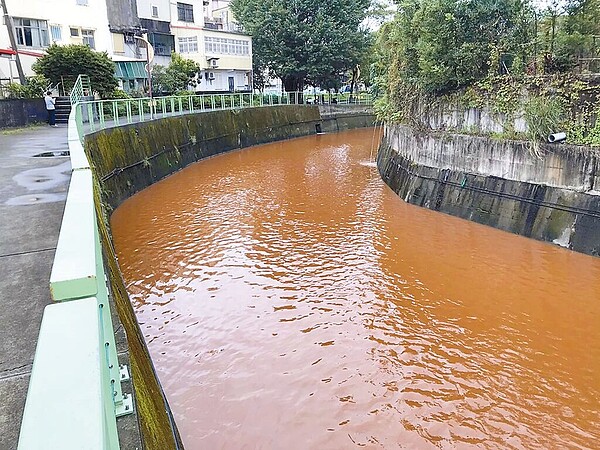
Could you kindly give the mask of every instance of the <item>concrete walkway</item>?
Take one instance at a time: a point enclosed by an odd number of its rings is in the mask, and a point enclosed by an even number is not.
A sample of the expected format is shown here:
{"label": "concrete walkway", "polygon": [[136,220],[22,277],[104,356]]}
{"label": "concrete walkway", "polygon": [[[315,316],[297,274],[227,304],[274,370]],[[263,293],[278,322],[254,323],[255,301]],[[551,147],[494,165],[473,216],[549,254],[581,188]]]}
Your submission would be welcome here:
{"label": "concrete walkway", "polygon": [[[20,130],[0,131],[0,450],[16,449],[35,351],[44,307],[52,302],[49,289],[49,280],[69,185],[71,168],[67,142],[67,127],[54,128],[43,126]],[[118,418],[117,424],[121,449],[138,449],[142,446],[136,413]],[[117,318],[115,305],[111,303],[119,362],[129,364],[128,348],[124,331]],[[133,392],[129,381],[124,387],[125,392]]]}
{"label": "concrete walkway", "polygon": [[70,178],[70,162],[68,156],[48,157],[34,157],[34,155],[47,152],[63,152],[67,150],[67,127],[54,128],[44,126],[16,131],[0,131],[0,399],[0,449],[16,449],[21,421],[43,310],[51,301],[48,284]]}

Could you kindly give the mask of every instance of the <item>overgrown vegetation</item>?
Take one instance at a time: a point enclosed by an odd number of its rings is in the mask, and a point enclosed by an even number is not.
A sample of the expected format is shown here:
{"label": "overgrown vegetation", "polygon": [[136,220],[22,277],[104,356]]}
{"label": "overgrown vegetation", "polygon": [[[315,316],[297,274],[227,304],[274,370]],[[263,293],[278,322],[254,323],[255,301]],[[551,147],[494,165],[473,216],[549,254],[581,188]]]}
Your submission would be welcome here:
{"label": "overgrown vegetation", "polygon": [[12,82],[2,86],[4,90],[4,96],[7,98],[17,99],[36,98],[42,98],[44,95],[46,90],[50,84],[50,81],[41,75],[35,75],[37,76],[28,77],[26,86],[19,83]]}
{"label": "overgrown vegetation", "polygon": [[[570,142],[600,145],[600,105],[600,76],[596,79],[587,74],[600,72],[600,0],[579,0],[553,1],[545,10],[537,10],[534,2],[527,0],[397,0],[398,9],[393,21],[387,23],[379,30],[372,66],[373,93],[378,97],[376,104],[379,116],[388,120],[406,122],[418,126],[429,126],[424,119],[428,112],[443,104],[485,108],[505,119],[504,137],[519,137],[537,140],[545,139],[549,131],[566,130]],[[524,118],[529,130],[524,136],[515,132],[513,125],[516,117]]]}

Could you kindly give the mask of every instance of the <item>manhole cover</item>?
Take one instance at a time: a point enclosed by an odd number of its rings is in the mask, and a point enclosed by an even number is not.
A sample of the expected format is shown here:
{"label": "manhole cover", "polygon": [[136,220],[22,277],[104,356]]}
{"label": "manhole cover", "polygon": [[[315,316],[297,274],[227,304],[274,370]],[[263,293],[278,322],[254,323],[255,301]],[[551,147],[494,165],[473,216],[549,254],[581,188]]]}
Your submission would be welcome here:
{"label": "manhole cover", "polygon": [[33,157],[63,157],[70,156],[70,152],[68,151],[54,151],[50,152],[45,152],[33,155]]}

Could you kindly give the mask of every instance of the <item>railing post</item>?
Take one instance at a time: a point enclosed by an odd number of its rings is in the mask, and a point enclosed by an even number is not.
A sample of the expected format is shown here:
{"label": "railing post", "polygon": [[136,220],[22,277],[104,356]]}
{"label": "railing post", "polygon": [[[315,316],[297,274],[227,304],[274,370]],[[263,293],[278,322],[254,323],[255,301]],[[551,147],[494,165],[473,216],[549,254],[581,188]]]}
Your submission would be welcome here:
{"label": "railing post", "polygon": [[99,110],[99,118],[100,128],[105,128],[104,106],[106,104],[102,101],[101,100],[98,104],[100,109]]}
{"label": "railing post", "polygon": [[143,99],[140,98],[138,101],[138,107],[140,122],[144,122],[144,103]]}
{"label": "railing post", "polygon": [[119,124],[118,117],[118,110],[117,103],[115,100],[111,100],[113,112],[113,120],[116,126],[117,125]]}
{"label": "railing post", "polygon": [[130,100],[126,100],[126,109],[127,119],[127,123],[132,123],[132,117],[131,106],[131,102]]}
{"label": "railing post", "polygon": [[[93,104],[88,102],[87,104],[86,102],[88,118],[88,122],[90,125],[90,129],[91,131],[95,131],[95,109]],[[79,126],[83,127],[83,118],[82,116],[83,114],[81,109],[81,116],[78,118],[81,120],[81,124],[82,125],[78,124],[78,128]],[[80,136],[80,140],[82,140],[83,136]],[[81,107],[82,108],[82,104],[79,104]],[[83,128],[80,129],[83,130]]]}

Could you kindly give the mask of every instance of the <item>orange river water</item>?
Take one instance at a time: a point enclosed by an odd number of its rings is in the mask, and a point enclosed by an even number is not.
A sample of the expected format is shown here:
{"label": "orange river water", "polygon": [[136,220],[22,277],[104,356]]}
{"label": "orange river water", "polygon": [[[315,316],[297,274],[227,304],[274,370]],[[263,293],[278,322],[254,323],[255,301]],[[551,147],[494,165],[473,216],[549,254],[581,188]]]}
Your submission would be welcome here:
{"label": "orange river water", "polygon": [[120,265],[139,320],[187,450],[193,449],[500,448],[600,448],[600,260],[404,203],[382,182],[372,162],[380,134],[371,128],[334,134],[319,135],[245,149],[201,161],[148,188],[123,203],[112,215],[112,228]]}

